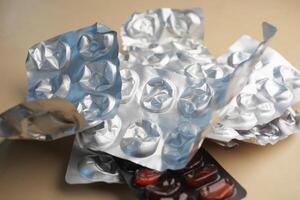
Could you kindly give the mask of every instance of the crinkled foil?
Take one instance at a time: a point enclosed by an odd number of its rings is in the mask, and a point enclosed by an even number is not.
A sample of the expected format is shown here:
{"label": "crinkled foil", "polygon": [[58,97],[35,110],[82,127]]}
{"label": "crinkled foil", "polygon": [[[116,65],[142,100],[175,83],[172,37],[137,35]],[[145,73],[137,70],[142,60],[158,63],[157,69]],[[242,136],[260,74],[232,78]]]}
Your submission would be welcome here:
{"label": "crinkled foil", "polygon": [[65,33],[48,40],[36,44],[29,49],[26,63],[29,86],[28,100],[45,99],[55,97],[65,98],[75,104],[79,112],[83,115],[90,126],[95,125],[114,116],[117,110],[121,96],[120,95],[121,82],[119,70],[118,49],[118,45],[116,33],[98,22],[97,24],[78,30]]}
{"label": "crinkled foil", "polygon": [[[213,59],[207,49],[202,42],[204,30],[204,17],[201,9],[187,9],[183,10],[166,8],[161,8],[163,9],[151,10],[141,13],[132,14],[121,29],[121,36],[123,43],[123,47],[130,63],[138,63],[142,65],[150,65],[155,68],[164,69],[183,74],[188,74],[198,67],[191,64],[208,64],[213,62]],[[210,73],[211,69],[206,73]]]}
{"label": "crinkled foil", "polygon": [[212,96],[212,89],[205,82],[201,82],[195,85],[190,85],[186,77],[179,74],[145,66],[141,67],[139,65],[121,69],[122,83],[122,102],[119,108],[118,113],[115,117],[104,122],[104,128],[94,129],[90,128],[78,133],[78,137],[81,145],[94,151],[102,151],[158,170],[172,169],[176,169],[184,167],[188,161],[191,155],[191,150],[197,137],[201,137],[201,131],[209,122],[211,110],[208,106]]}
{"label": "crinkled foil", "polygon": [[65,100],[57,98],[53,98],[55,99],[40,100],[29,102],[25,102],[18,105],[1,114],[0,117],[0,137],[12,139],[30,139],[46,141],[54,140],[63,137],[73,134],[85,126],[85,121],[82,117],[77,111],[73,104]]}
{"label": "crinkled foil", "polygon": [[[222,142],[228,142],[234,139],[240,140],[262,145],[269,144],[274,144],[278,141],[285,138],[290,134],[298,130],[297,128],[281,130],[280,128],[271,128],[275,126],[271,121],[275,119],[280,119],[284,112],[289,112],[289,107],[299,101],[300,72],[289,63],[276,51],[268,47],[264,52],[255,66],[254,72],[250,75],[248,84],[242,90],[230,103],[227,107],[227,111],[223,121],[217,125],[216,130],[207,137]],[[217,59],[218,63],[226,64],[232,67],[236,66],[246,59],[248,59],[257,46],[259,42],[248,36],[243,36],[230,47],[228,51]],[[261,127],[269,127],[262,130]]]}
{"label": "crinkled foil", "polygon": [[[255,66],[255,71],[249,76],[249,82],[237,96],[228,106],[229,108],[224,121],[221,123],[227,126],[239,130],[248,130],[256,125],[262,125],[280,116],[287,108],[300,100],[300,72],[285,60],[281,55],[271,48],[267,48]],[[228,52],[222,55],[218,58],[218,62],[221,63],[227,64],[233,67],[247,59],[255,49],[259,43],[259,42],[248,36],[243,36],[229,48]]]}
{"label": "crinkled foil", "polygon": [[[80,144],[84,147],[93,151],[106,152],[118,157],[124,158],[153,169],[162,171],[168,169],[179,169],[184,167],[201,145],[205,135],[211,128],[207,128],[213,114],[214,124],[219,118],[214,111],[225,105],[239,89],[235,85],[243,86],[248,78],[247,72],[254,70],[252,63],[260,57],[268,41],[276,32],[271,25],[264,24],[265,40],[257,46],[257,50],[252,55],[253,60],[249,59],[234,68],[223,65],[203,63],[194,56],[188,65],[171,63],[169,68],[155,66],[151,64],[143,64],[140,60],[130,60],[131,53],[136,51],[136,47],[140,49],[139,55],[143,55],[148,46],[144,47],[136,39],[132,46],[124,46],[130,57],[121,64],[122,92],[122,99],[118,115],[104,123],[104,129],[87,129],[79,132],[78,137]],[[177,12],[178,10],[164,9],[149,11],[143,14],[139,14],[140,19],[134,15],[123,27],[123,33],[132,31],[136,34],[141,29],[126,30],[138,26],[130,23],[147,24],[148,15],[167,12],[169,17],[191,12],[196,17],[194,10]],[[192,34],[188,32],[181,37],[163,34],[167,41],[182,42],[181,46],[189,48],[184,42]],[[162,54],[168,54],[168,49],[164,49],[167,42],[161,43],[159,38],[155,38],[150,41],[156,48],[160,48]],[[215,95],[214,87],[224,95],[219,95],[217,100],[213,99]],[[169,27],[163,23],[161,24],[163,31]],[[122,35],[125,44],[128,39],[127,35]],[[203,47],[201,39],[195,46]],[[188,18],[184,18],[186,23],[190,22]],[[224,98],[230,92],[229,99]],[[230,84],[232,80],[236,84]],[[179,50],[174,47],[173,51]],[[208,54],[203,54],[204,58]],[[174,60],[179,59],[177,56]],[[231,78],[235,76],[239,78]]]}
{"label": "crinkled foil", "polygon": [[145,50],[146,49],[151,49],[157,47],[159,48],[165,46],[171,45],[175,46],[177,43],[181,43],[191,44],[188,42],[193,42],[198,43],[202,41],[204,32],[204,22],[202,10],[198,8],[192,9],[180,9],[162,8],[160,9],[152,10],[148,10],[142,13],[135,13],[130,16],[121,30],[121,35],[122,37],[124,50],[128,51],[132,51],[137,49],[137,48]]}
{"label": "crinkled foil", "polygon": [[252,128],[248,130],[235,130],[235,129],[223,126],[220,124],[215,128],[215,132],[207,137],[220,142],[229,143],[233,140],[239,140],[251,143],[262,145],[270,144],[274,144],[281,140],[286,138],[292,134],[300,131],[300,114],[296,111],[289,107],[281,116],[265,124],[261,125],[257,125]]}
{"label": "crinkled foil", "polygon": [[[208,63],[212,62],[212,58],[202,43],[203,33],[203,18],[201,9],[180,10],[165,8],[133,14],[122,27],[121,34],[126,60],[121,71],[122,81],[122,103],[119,110],[118,116],[106,121],[104,129],[100,130],[87,129],[78,134],[82,145],[95,151],[104,151],[159,170],[170,168],[176,169],[184,167],[189,158],[191,149],[200,129],[207,125],[210,113],[207,108],[211,100],[211,95],[214,91],[204,79],[195,81],[194,77],[183,76],[195,67],[189,65],[195,63],[196,56],[199,62]],[[190,66],[186,71],[183,70]]]}
{"label": "crinkled foil", "polygon": [[105,153],[99,152],[95,153],[84,148],[80,148],[76,139],[75,139],[72,151],[65,178],[66,182],[70,184],[83,184],[96,182],[117,183],[123,183],[123,178],[119,174],[117,169],[117,165],[113,157]]}
{"label": "crinkled foil", "polygon": [[[263,41],[257,44],[254,48],[250,55],[235,66],[233,72],[228,76],[230,80],[224,81],[222,86],[218,86],[216,98],[217,99],[215,103],[220,104],[216,106],[222,107],[225,106],[225,108],[221,112],[228,112],[229,106],[226,106],[229,102],[234,101],[235,97],[246,87],[250,80],[248,76],[255,71],[255,67],[261,58],[264,53],[267,46],[270,41],[277,32],[277,28],[267,22],[263,22],[262,25]],[[217,61],[215,65],[220,65],[224,67],[229,65],[226,63],[221,63]],[[222,119],[224,118],[223,113],[222,114]]]}

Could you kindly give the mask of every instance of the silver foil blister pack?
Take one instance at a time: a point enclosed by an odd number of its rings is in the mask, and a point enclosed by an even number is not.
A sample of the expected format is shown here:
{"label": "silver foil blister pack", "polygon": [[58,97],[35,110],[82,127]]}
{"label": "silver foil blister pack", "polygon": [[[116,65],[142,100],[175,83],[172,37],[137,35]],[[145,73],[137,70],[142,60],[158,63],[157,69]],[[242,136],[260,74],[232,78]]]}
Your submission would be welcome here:
{"label": "silver foil blister pack", "polygon": [[201,129],[207,126],[211,114],[207,109],[214,92],[212,87],[203,79],[196,79],[191,76],[185,76],[185,68],[195,63],[196,55],[202,59],[197,61],[208,63],[212,62],[211,56],[202,44],[203,32],[203,18],[201,9],[180,10],[164,8],[134,14],[130,17],[122,28],[121,33],[126,58],[122,63],[121,73],[122,81],[122,96],[121,105],[117,116],[105,122],[105,128],[101,130],[95,130],[87,129],[78,134],[79,140],[82,145],[95,151],[104,151],[120,157],[125,158],[146,166],[160,170],[171,168],[176,169],[184,167],[189,158],[197,137],[201,137]]}
{"label": "silver foil blister pack", "polygon": [[212,90],[204,81],[197,84],[191,85],[185,76],[175,73],[146,66],[133,65],[128,68],[122,67],[121,71],[122,81],[122,102],[119,108],[118,113],[115,117],[104,122],[104,128],[94,129],[90,128],[79,132],[77,136],[81,145],[94,151],[103,151],[118,157],[124,158],[145,166],[159,170],[183,168],[192,155],[191,152],[195,142],[201,135],[202,128],[205,128],[209,122],[211,112],[209,106]]}
{"label": "silver foil blister pack", "polygon": [[[70,184],[98,182],[122,182],[111,154],[159,171],[183,168],[193,156],[205,137],[224,142],[229,142],[234,139],[260,144],[274,143],[299,129],[299,114],[289,107],[300,99],[298,94],[300,73],[275,51],[266,47],[269,39],[275,34],[276,30],[268,24],[264,24],[264,42],[259,42],[247,36],[242,37],[224,54],[215,60],[203,44],[204,18],[201,9],[177,9],[164,8],[132,14],[122,28],[121,33],[125,56],[119,69],[117,34],[99,23],[79,30],[66,33],[35,45],[29,49],[26,65],[29,83],[28,100],[46,99],[57,97],[65,98],[73,103],[78,111],[83,115],[89,126],[82,129],[73,121],[77,118],[63,118],[56,113],[45,116],[54,126],[50,135],[48,129],[41,129],[39,116],[43,119],[43,115],[25,112],[19,106],[12,110],[12,114],[26,118],[18,124],[13,124],[10,117],[1,122],[1,127],[14,129],[18,131],[12,138],[20,138],[50,140],[72,134],[81,129],[76,137],[65,180]],[[35,130],[45,131],[35,135]],[[223,109],[221,108],[231,100],[230,104]],[[32,118],[37,124],[32,125]],[[213,127],[219,122],[212,133]]]}
{"label": "silver foil blister pack", "polygon": [[59,97],[67,99],[76,105],[78,111],[83,115],[90,126],[97,124],[106,119],[110,118],[115,115],[121,97],[120,94],[121,83],[119,71],[118,48],[116,33],[100,23],[74,31],[71,31],[39,43],[33,46],[29,49],[26,62],[27,74],[29,83],[28,96],[28,100],[45,99],[53,97]]}
{"label": "silver foil blister pack", "polygon": [[153,10],[148,10],[144,12],[140,13],[133,13],[127,20],[121,29],[121,34],[123,43],[123,47],[125,51],[131,52],[137,49],[145,50],[160,47],[172,45],[174,46],[178,43],[187,43],[191,42],[200,43],[203,38],[204,30],[204,26],[203,15],[202,10],[198,8],[192,9],[180,9],[163,8],[159,9]]}
{"label": "silver foil blister pack", "polygon": [[183,74],[186,73],[185,70],[188,66],[195,63],[206,64],[213,62],[213,59],[211,55],[203,44],[204,24],[204,19],[202,10],[198,8],[192,9],[181,9],[160,8],[162,9],[148,10],[142,13],[135,13],[129,17],[129,18],[121,29],[121,36],[125,53],[128,58],[129,62],[138,63],[144,65],[150,65],[155,68],[168,70]]}
{"label": "silver foil blister pack", "polygon": [[[288,135],[286,131],[272,131],[271,125],[267,124],[276,118],[280,118],[283,113],[289,112],[288,108],[292,105],[299,101],[300,72],[289,63],[276,51],[267,47],[258,62],[256,63],[254,72],[250,75],[248,84],[242,90],[227,106],[227,111],[223,120],[216,128],[214,132],[207,137],[225,142],[235,139],[241,140],[263,145],[270,143],[273,144],[284,138]],[[230,47],[228,51],[217,59],[218,63],[222,63],[234,67],[250,56],[260,42],[248,36],[243,36]],[[264,128],[259,135],[258,127],[263,127],[270,127],[269,129]],[[263,134],[269,131],[269,134]]]}
{"label": "silver foil blister pack", "polygon": [[120,176],[114,159],[112,156],[102,152],[98,152],[96,153],[86,149],[80,147],[76,138],[75,138],[71,155],[66,174],[65,179],[67,183],[72,184],[84,184],[96,182],[117,183],[122,183],[123,181],[122,177]]}
{"label": "silver foil blister pack", "polygon": [[[281,55],[271,48],[267,48],[264,52],[259,61],[255,66],[255,69],[249,78],[249,82],[235,99],[228,105],[232,108],[228,112],[228,117],[222,123],[238,130],[246,130],[256,125],[264,124],[279,116],[291,105],[298,101],[300,97],[299,93],[300,85],[300,72],[288,63]],[[244,36],[229,48],[229,53],[226,53],[217,59],[221,63],[225,63],[231,65],[235,65],[241,62],[248,57],[258,44],[257,41],[247,36]],[[234,117],[240,118],[242,120],[235,121]]]}
{"label": "silver foil blister pack", "polygon": [[[96,151],[103,151],[118,157],[124,158],[147,167],[162,171],[168,169],[178,169],[183,168],[192,157],[194,152],[200,147],[204,137],[211,129],[208,125],[211,119],[212,112],[214,112],[213,119],[214,124],[221,118],[214,111],[224,106],[247,81],[248,77],[247,72],[251,73],[253,68],[251,59],[247,59],[243,62],[234,68],[210,63],[198,63],[196,58],[188,65],[177,65],[181,70],[171,70],[167,68],[158,68],[152,65],[146,65],[136,60],[130,60],[130,53],[136,49],[129,49],[129,59],[123,62],[121,67],[122,87],[122,103],[119,109],[118,115],[111,119],[106,121],[103,129],[88,129],[81,131],[78,135],[79,142],[84,147]],[[258,45],[257,50],[252,53],[251,58],[257,59],[265,48],[266,44],[276,31],[273,26],[264,23],[263,30],[266,35],[264,42]],[[215,95],[214,88],[218,89],[222,95]],[[165,47],[160,44],[156,47]],[[239,82],[238,86],[234,85]],[[232,73],[228,73],[231,69]],[[128,25],[129,21],[124,26]]]}
{"label": "silver foil blister pack", "polygon": [[71,135],[75,133],[86,126],[86,123],[82,116],[79,114],[73,104],[63,99],[57,98],[52,98],[54,99],[39,100],[28,102],[24,102],[13,107],[8,110],[0,115],[0,138],[17,139],[27,139],[45,141],[49,141]]}
{"label": "silver foil blister pack", "polygon": [[207,137],[216,141],[224,143],[224,144],[237,145],[233,140],[238,140],[256,144],[263,145],[270,144],[274,144],[283,139],[287,138],[290,134],[296,133],[300,131],[300,116],[298,112],[293,109],[294,108],[289,107],[280,117],[276,118],[269,122],[261,125],[257,125],[252,128],[248,130],[236,130],[232,128],[226,127],[220,124],[215,128],[214,133]]}

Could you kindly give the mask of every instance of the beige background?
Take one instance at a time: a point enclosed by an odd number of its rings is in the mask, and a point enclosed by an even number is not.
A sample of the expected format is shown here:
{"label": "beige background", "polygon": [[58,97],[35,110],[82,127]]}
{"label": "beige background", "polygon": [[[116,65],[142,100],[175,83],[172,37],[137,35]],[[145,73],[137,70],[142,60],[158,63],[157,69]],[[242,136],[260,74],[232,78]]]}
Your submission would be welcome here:
{"label": "beige background", "polygon": [[[216,56],[220,55],[231,44],[243,34],[247,34],[260,39],[260,25],[262,21],[266,20],[277,26],[279,31],[270,45],[287,58],[295,66],[300,66],[299,54],[300,50],[300,0],[250,0],[246,1],[238,0],[213,0],[201,1],[197,0],[161,1],[152,0],[146,1],[117,1],[109,0],[87,1],[39,1],[35,0],[21,1],[0,0],[0,89],[1,93],[0,112],[24,100],[26,93],[26,79],[24,63],[27,49],[35,43],[44,40],[61,33],[83,27],[99,21],[118,31],[121,25],[130,14],[135,11],[142,11],[149,8],[168,7],[180,8],[201,7],[205,12],[206,20],[205,43],[212,53]],[[72,138],[67,138],[58,141],[46,143],[23,141],[6,141],[0,145],[0,199],[40,200],[42,199],[51,200],[70,199],[74,200],[85,199],[134,199],[133,193],[124,185],[91,184],[74,186],[65,184],[64,176],[72,144]],[[205,145],[215,157],[248,191],[247,200],[261,199],[265,200],[300,199],[299,185],[300,175],[300,135],[295,135],[273,146],[262,147],[243,143],[239,149],[228,151],[209,143]]]}

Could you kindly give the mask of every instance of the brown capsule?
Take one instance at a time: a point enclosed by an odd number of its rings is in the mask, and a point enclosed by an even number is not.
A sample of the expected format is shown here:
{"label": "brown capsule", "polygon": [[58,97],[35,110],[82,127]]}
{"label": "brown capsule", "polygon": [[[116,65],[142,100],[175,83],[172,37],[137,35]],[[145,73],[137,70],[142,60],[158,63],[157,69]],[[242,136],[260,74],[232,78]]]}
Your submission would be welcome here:
{"label": "brown capsule", "polygon": [[184,174],[184,177],[187,185],[194,188],[198,188],[204,185],[217,180],[219,176],[218,173],[217,167],[213,165],[209,165],[204,167],[189,171],[189,172]]}
{"label": "brown capsule", "polygon": [[143,169],[137,170],[135,178],[135,184],[142,186],[151,185],[156,184],[156,183],[161,175],[161,173],[157,171],[145,168],[146,169]]}
{"label": "brown capsule", "polygon": [[228,179],[221,179],[213,183],[209,184],[205,186],[200,189],[199,198],[199,199],[204,200],[223,200],[228,198],[234,195],[235,190],[235,186],[233,182]]}
{"label": "brown capsule", "polygon": [[203,167],[204,166],[204,162],[203,157],[200,153],[200,155],[196,155],[188,164],[183,170],[185,172],[189,172],[189,171],[194,169]]}
{"label": "brown capsule", "polygon": [[175,178],[169,177],[164,177],[164,179],[160,181],[155,185],[150,185],[146,186],[146,196],[147,196],[149,200],[158,200],[167,198],[170,199],[175,199],[175,200],[179,199],[181,192],[180,194],[181,187],[181,183],[177,180]]}

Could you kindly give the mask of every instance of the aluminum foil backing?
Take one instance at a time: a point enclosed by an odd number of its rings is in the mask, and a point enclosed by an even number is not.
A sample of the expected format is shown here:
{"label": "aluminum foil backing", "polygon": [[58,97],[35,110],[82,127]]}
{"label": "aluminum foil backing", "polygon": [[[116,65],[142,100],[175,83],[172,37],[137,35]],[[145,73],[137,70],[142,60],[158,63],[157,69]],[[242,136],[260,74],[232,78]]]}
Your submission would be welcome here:
{"label": "aluminum foil backing", "polygon": [[104,122],[104,128],[96,129],[89,128],[78,133],[78,138],[81,145],[94,151],[103,151],[113,155],[119,157],[159,170],[182,168],[188,161],[191,155],[191,150],[197,137],[201,137],[201,128],[206,127],[209,122],[211,112],[209,106],[212,90],[204,81],[196,85],[190,85],[186,77],[179,74],[150,67],[137,65],[121,69],[122,80],[123,84],[122,89],[122,102],[119,108],[118,113],[115,117]]}
{"label": "aluminum foil backing", "polygon": [[[86,129],[78,133],[79,144],[86,148],[97,152],[103,151],[156,170],[177,169],[183,168],[199,148],[205,136],[211,128],[207,128],[213,112],[213,123],[217,122],[219,118],[214,111],[225,105],[239,89],[233,84],[229,84],[233,81],[242,87],[247,82],[248,76],[247,72],[251,72],[253,68],[252,62],[260,57],[268,41],[276,32],[271,25],[264,24],[265,40],[257,46],[257,50],[252,55],[253,60],[249,59],[234,68],[216,64],[202,63],[196,57],[187,65],[169,65],[179,67],[179,71],[163,67],[159,68],[151,64],[147,65],[138,60],[130,60],[131,53],[136,51],[136,47],[143,50],[138,53],[142,56],[147,48],[133,42],[134,47],[124,46],[128,51],[127,60],[121,63],[122,92],[122,99],[118,115],[104,123],[104,129]],[[171,16],[176,14],[175,10],[164,9],[153,11],[148,11],[140,17],[143,22],[151,12],[158,13],[168,11]],[[185,38],[194,39],[187,34],[179,38],[169,34],[166,39],[171,42],[186,41]],[[162,54],[167,54],[168,50],[164,48],[166,43],[152,39],[151,43],[162,50]],[[218,89],[222,88],[222,94],[215,101],[214,88]],[[128,29],[130,23],[135,20],[134,16],[123,26],[123,31]],[[182,42],[181,46],[189,48],[188,44]],[[201,40],[195,46],[203,46]],[[231,69],[230,76],[226,76]],[[124,43],[128,40],[126,35]],[[162,29],[166,29],[164,24]],[[231,78],[235,76],[239,79]],[[229,97],[225,98],[229,92]],[[189,12],[185,10],[180,12]]]}
{"label": "aluminum foil backing", "polygon": [[232,128],[219,124],[215,127],[214,132],[207,137],[214,140],[217,142],[221,142],[227,144],[229,143],[234,144],[234,140],[238,140],[242,141],[256,144],[260,145],[273,144],[277,143],[277,142],[286,138],[290,135],[294,133],[300,132],[300,125],[299,127],[300,122],[299,113],[290,107],[281,115],[281,116],[265,124],[257,125],[252,128],[248,130],[236,130]]}
{"label": "aluminum foil backing", "polygon": [[193,9],[180,9],[160,8],[162,9],[150,10],[140,13],[135,13],[129,17],[129,18],[121,29],[121,36],[125,53],[130,63],[138,63],[142,65],[150,65],[155,68],[164,69],[183,74],[188,73],[196,67],[192,66],[185,71],[185,68],[190,65],[195,63],[202,64],[207,64],[213,62],[213,58],[202,42],[204,30],[204,19],[202,10],[197,8]]}
{"label": "aluminum foil backing", "polygon": [[81,148],[78,143],[77,139],[75,138],[72,151],[65,178],[66,182],[70,184],[84,184],[97,182],[116,183],[123,183],[123,178],[119,174],[116,163],[114,159],[111,155],[101,152],[96,153],[91,151],[87,149]]}
{"label": "aluminum foil backing", "polygon": [[96,151],[104,151],[159,170],[184,167],[190,155],[189,153],[201,126],[205,127],[208,122],[210,113],[207,109],[213,90],[205,79],[194,81],[193,77],[184,76],[184,68],[194,63],[196,55],[206,63],[211,62],[212,58],[202,43],[203,33],[203,18],[201,9],[180,10],[164,8],[133,14],[122,27],[121,36],[125,53],[125,59],[121,70],[122,82],[122,102],[117,116],[105,122],[105,128],[101,130],[95,130],[87,129],[78,134],[80,143],[87,148]]}
{"label": "aluminum foil backing", "polygon": [[190,42],[200,43],[203,38],[204,30],[204,19],[202,11],[200,8],[190,9],[181,9],[162,8],[154,10],[148,10],[144,12],[140,13],[133,13],[127,20],[124,25],[121,29],[121,34],[123,43],[123,47],[125,51],[133,51],[137,49],[144,49],[142,50],[151,49],[157,47],[161,47],[165,45],[175,45],[178,43],[182,43],[186,42],[187,45]]}
{"label": "aluminum foil backing", "polygon": [[121,82],[119,70],[118,49],[118,45],[116,33],[104,25],[98,23],[75,31],[71,31],[34,45],[29,49],[26,63],[28,82],[28,100],[45,99],[56,97],[64,98],[70,101],[76,105],[78,111],[83,114],[90,127],[114,116],[117,110],[121,96],[120,95]]}
{"label": "aluminum foil backing", "polygon": [[[226,126],[239,130],[248,130],[256,125],[262,125],[278,117],[290,106],[299,101],[300,76],[300,72],[285,60],[281,55],[271,48],[267,48],[255,66],[255,71],[249,76],[249,82],[238,95],[229,105],[230,108],[225,119],[222,123]],[[229,48],[228,52],[222,55],[218,58],[218,62],[227,64],[233,67],[244,60],[248,58],[258,45],[258,42],[248,36],[243,36]]]}
{"label": "aluminum foil backing", "polygon": [[[234,139],[240,140],[262,145],[269,144],[273,144],[298,130],[298,128],[291,124],[288,126],[294,128],[281,130],[280,126],[275,129],[273,121],[277,121],[286,115],[286,113],[294,113],[289,107],[299,101],[300,72],[289,63],[276,51],[268,47],[264,52],[255,66],[255,70],[249,77],[249,82],[235,98],[230,103],[227,107],[227,111],[223,120],[217,126],[214,132],[207,137],[222,142],[228,142]],[[222,55],[217,59],[218,63],[222,63],[234,67],[246,59],[248,59],[257,46],[259,42],[248,36],[243,36],[231,46],[227,52]],[[291,114],[289,115],[295,117],[294,121],[297,125],[297,114]]]}
{"label": "aluminum foil backing", "polygon": [[53,140],[73,134],[84,127],[86,123],[82,116],[79,114],[73,104],[63,99],[55,98],[54,99],[40,100],[30,102],[26,102],[19,104],[3,113],[0,116],[0,137],[4,138],[15,139],[31,139],[35,140],[48,141]]}

